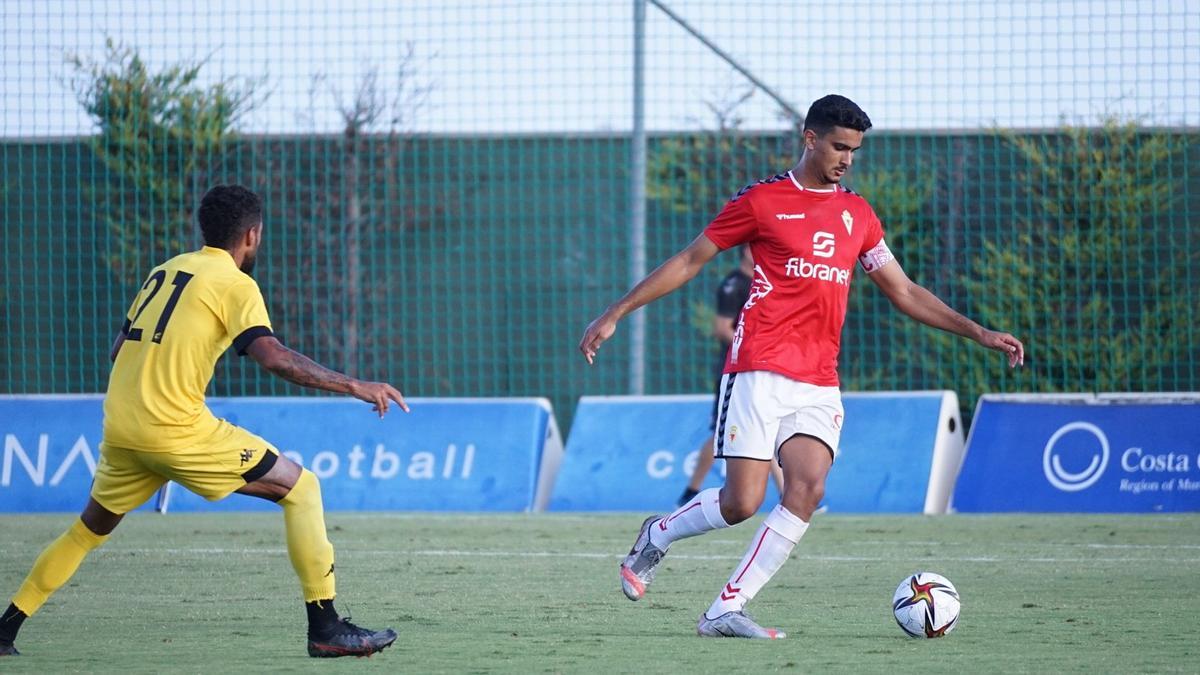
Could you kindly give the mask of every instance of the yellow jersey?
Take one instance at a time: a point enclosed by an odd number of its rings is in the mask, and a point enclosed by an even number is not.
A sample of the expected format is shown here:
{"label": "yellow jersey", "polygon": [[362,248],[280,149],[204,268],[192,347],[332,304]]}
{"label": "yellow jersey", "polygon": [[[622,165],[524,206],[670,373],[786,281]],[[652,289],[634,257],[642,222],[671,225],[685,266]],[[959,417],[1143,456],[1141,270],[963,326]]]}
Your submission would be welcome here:
{"label": "yellow jersey", "polygon": [[241,355],[255,338],[272,334],[269,317],[257,282],[239,269],[228,250],[204,246],[201,250],[179,255],[154,268],[135,297],[122,328],[125,340],[113,365],[104,404],[104,442],[122,448],[145,451],[170,451],[201,441],[217,430],[218,421],[205,404],[205,392],[219,357],[232,343]]}

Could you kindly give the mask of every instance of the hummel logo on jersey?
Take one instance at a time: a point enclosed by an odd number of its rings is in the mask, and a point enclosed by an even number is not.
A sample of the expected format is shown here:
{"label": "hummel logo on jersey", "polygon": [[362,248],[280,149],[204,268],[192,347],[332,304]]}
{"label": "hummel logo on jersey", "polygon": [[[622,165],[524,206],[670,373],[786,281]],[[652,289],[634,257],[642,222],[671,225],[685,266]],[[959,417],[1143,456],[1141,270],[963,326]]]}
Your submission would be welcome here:
{"label": "hummel logo on jersey", "polygon": [[834,235],[823,231],[819,231],[813,235],[813,255],[817,257],[828,258],[834,256],[835,239]]}
{"label": "hummel logo on jersey", "polygon": [[250,461],[253,457],[254,451],[251,449],[246,449],[241,452],[240,457],[241,461],[241,465],[243,465]]}
{"label": "hummel logo on jersey", "polygon": [[790,214],[786,213],[778,213],[774,215],[779,221],[792,220],[796,220],[805,219],[806,215],[807,214],[801,213]]}

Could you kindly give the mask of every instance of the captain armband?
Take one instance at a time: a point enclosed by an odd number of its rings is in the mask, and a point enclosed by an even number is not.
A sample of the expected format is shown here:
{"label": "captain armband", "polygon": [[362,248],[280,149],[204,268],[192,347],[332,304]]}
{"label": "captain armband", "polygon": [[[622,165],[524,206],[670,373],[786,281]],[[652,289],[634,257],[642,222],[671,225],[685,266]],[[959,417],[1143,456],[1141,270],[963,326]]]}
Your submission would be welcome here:
{"label": "captain armband", "polygon": [[871,273],[881,268],[888,263],[895,259],[883,238],[878,244],[866,252],[860,255],[859,261],[865,272]]}

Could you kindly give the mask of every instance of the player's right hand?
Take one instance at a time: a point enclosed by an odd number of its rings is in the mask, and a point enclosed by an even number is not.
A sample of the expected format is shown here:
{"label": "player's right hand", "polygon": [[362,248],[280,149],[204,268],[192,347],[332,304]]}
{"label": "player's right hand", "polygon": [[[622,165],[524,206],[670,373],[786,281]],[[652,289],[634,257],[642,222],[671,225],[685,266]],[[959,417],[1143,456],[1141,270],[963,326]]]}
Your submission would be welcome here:
{"label": "player's right hand", "polygon": [[404,412],[411,412],[400,392],[389,384],[380,382],[356,381],[350,395],[366,402],[373,404],[372,409],[382,418],[388,410],[390,403],[394,401]]}
{"label": "player's right hand", "polygon": [[592,364],[600,345],[614,334],[617,322],[606,312],[589,324],[579,344],[579,349],[583,354],[589,364]]}

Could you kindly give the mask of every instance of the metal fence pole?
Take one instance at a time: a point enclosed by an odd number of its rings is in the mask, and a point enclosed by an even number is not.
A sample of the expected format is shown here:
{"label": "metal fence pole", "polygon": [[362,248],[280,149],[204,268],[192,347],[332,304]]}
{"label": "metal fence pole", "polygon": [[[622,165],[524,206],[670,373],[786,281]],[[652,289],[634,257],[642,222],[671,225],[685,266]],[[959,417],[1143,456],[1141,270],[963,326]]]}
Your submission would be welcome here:
{"label": "metal fence pole", "polygon": [[[633,44],[634,55],[633,100],[633,120],[630,156],[630,286],[636,284],[646,275],[646,173],[647,139],[645,127],[644,84],[644,53],[646,10],[646,0],[633,0],[634,35]],[[645,393],[645,354],[646,318],[644,309],[639,309],[630,316],[630,341],[629,394],[640,395]]]}

